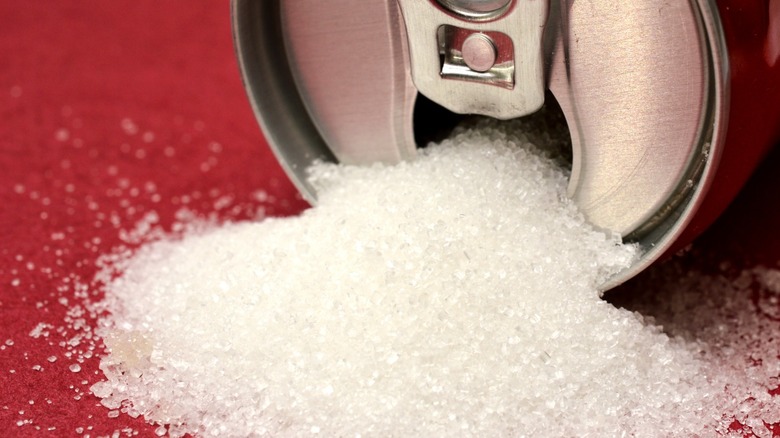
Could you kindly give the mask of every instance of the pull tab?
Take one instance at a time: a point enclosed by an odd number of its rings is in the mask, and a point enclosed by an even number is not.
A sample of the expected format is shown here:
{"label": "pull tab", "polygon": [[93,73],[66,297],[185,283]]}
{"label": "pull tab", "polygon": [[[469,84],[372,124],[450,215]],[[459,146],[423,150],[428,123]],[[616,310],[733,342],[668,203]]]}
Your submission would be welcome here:
{"label": "pull tab", "polygon": [[418,91],[433,101],[454,112],[464,114],[479,114],[501,119],[510,119],[530,114],[538,110],[544,103],[545,84],[542,39],[549,9],[549,0],[398,0],[407,30],[412,79]]}

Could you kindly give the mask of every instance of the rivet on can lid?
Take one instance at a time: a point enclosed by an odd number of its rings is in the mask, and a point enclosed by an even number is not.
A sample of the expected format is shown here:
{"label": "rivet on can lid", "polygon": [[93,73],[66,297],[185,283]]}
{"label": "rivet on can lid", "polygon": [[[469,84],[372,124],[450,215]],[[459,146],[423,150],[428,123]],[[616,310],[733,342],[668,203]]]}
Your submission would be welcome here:
{"label": "rivet on can lid", "polygon": [[487,35],[480,33],[475,33],[466,38],[462,47],[462,52],[463,60],[470,69],[479,72],[485,72],[491,69],[495,64],[497,56],[496,48],[492,40]]}

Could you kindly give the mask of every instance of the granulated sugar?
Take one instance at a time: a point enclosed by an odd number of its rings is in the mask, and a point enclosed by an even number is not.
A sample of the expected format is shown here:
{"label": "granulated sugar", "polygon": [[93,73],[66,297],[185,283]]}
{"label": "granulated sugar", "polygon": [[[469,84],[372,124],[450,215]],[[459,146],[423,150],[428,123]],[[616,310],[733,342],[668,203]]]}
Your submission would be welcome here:
{"label": "granulated sugar", "polygon": [[[190,431],[205,436],[599,436],[709,436],[725,430],[744,400],[764,389],[767,370],[742,386],[729,387],[731,365],[711,360],[712,347],[684,336],[671,338],[639,314],[619,309],[601,299],[597,286],[635,260],[637,249],[590,227],[566,197],[567,174],[547,154],[532,144],[544,138],[484,123],[472,129],[460,129],[448,140],[424,150],[418,160],[390,167],[357,168],[321,164],[312,170],[312,180],[319,188],[319,205],[298,217],[208,227],[146,244],[133,253],[108,256],[102,275],[107,296],[96,308],[106,312],[99,331],[108,351],[100,365],[107,379],[91,387],[105,406],[164,425],[157,433],[178,436]],[[772,407],[768,394],[760,402]]]}
{"label": "granulated sugar", "polygon": [[699,348],[708,373],[719,390],[715,397],[724,420],[735,419],[744,427],[734,430],[734,436],[780,437],[780,358],[780,270],[760,266],[742,271],[736,270],[727,263],[721,265],[721,272],[714,274],[704,274],[689,259],[697,259],[694,254],[687,259],[657,267],[632,285],[621,298],[621,305],[644,314],[650,321],[663,327],[666,333]]}

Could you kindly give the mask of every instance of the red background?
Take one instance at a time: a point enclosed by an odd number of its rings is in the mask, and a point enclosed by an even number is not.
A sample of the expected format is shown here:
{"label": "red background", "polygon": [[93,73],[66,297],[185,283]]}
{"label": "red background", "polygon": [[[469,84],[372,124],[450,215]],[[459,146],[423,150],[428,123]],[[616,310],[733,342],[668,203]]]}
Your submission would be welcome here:
{"label": "red background", "polygon": [[[99,380],[96,357],[83,362],[81,372],[68,371],[73,361],[63,356],[62,335],[34,338],[28,333],[41,322],[62,326],[67,307],[57,300],[73,297],[73,289],[57,289],[78,279],[89,280],[95,272],[95,258],[121,243],[119,229],[128,229],[151,210],[159,214],[162,226],[171,226],[176,211],[186,206],[201,216],[212,214],[221,219],[246,219],[262,207],[270,214],[285,216],[305,207],[262,140],[242,88],[231,41],[228,2],[140,0],[116,2],[94,1],[68,2],[0,1],[0,338],[0,345],[11,340],[0,352],[0,436],[74,436],[79,426],[92,436],[106,435],[128,426],[141,431],[140,436],[154,436],[154,428],[123,415],[113,420],[89,393],[75,401],[76,389],[86,393],[89,385]],[[780,260],[780,196],[780,152],[776,147],[739,199],[696,244],[715,258],[732,260],[736,265],[775,264]],[[268,202],[257,196],[258,189],[268,193]],[[54,354],[59,359],[52,363],[46,359]]]}

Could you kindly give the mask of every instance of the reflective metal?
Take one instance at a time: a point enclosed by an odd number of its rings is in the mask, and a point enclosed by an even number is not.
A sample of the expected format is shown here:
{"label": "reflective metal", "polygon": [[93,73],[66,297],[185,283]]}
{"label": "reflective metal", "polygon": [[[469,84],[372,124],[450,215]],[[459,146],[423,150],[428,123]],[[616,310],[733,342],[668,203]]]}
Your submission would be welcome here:
{"label": "reflective metal", "polygon": [[494,43],[490,37],[481,33],[472,33],[464,42],[462,48],[462,53],[465,64],[472,70],[479,72],[485,72],[489,70],[495,65],[497,58],[497,51]]}
{"label": "reflective metal", "polygon": [[344,163],[394,162],[413,158],[416,150],[412,130],[412,113],[416,92],[409,75],[404,29],[395,2],[342,0],[294,0],[279,2],[282,38],[274,42],[286,48],[287,58],[296,86],[311,119],[337,159]]}
{"label": "reflective metal", "polygon": [[[440,76],[442,80],[450,80],[469,81],[481,86],[490,86],[501,87],[510,91],[514,89],[516,81],[516,72],[514,54],[514,43],[509,36],[500,32],[476,32],[449,25],[443,25],[438,28],[437,39],[440,50],[441,67]],[[508,109],[499,102],[492,102],[496,94],[484,94],[471,101],[469,112],[479,112],[481,108],[493,108],[485,111],[496,116],[495,109]],[[543,76],[531,78],[538,83],[544,89]],[[468,45],[476,42],[488,44],[469,48]],[[463,84],[450,84],[459,89]],[[438,103],[446,104],[446,100]],[[483,56],[488,59],[480,60]]]}
{"label": "reflective metal", "polygon": [[[412,78],[418,91],[430,99],[453,112],[465,114],[478,114],[503,119],[517,118],[537,111],[543,105],[545,91],[544,82],[542,38],[549,7],[547,0],[523,1],[516,2],[504,15],[494,21],[466,23],[440,9],[430,2],[418,0],[397,0],[401,8],[407,33]],[[503,44],[497,39],[498,62],[510,64],[513,71],[513,80],[510,87],[493,86],[490,75],[470,75],[469,80],[452,79],[443,74],[442,49],[445,57],[454,50],[462,52],[462,40],[455,38],[444,39],[445,47],[440,47],[439,30],[442,26],[467,33],[490,32],[506,36],[507,43]]]}
{"label": "reflective metal", "polygon": [[557,31],[548,35],[557,35],[549,67],[549,86],[564,111],[572,137],[574,159],[569,191],[571,196],[592,223],[625,236],[639,229],[665,207],[675,194],[689,190],[687,186],[701,157],[705,132],[709,127],[703,124],[711,102],[711,76],[707,42],[696,5],[686,1],[670,2],[659,6],[657,1],[606,2],[565,1],[555,16]]}
{"label": "reflective metal", "polygon": [[492,18],[497,16],[504,12],[512,0],[435,0],[441,5],[447,9],[466,18],[479,20]]}

